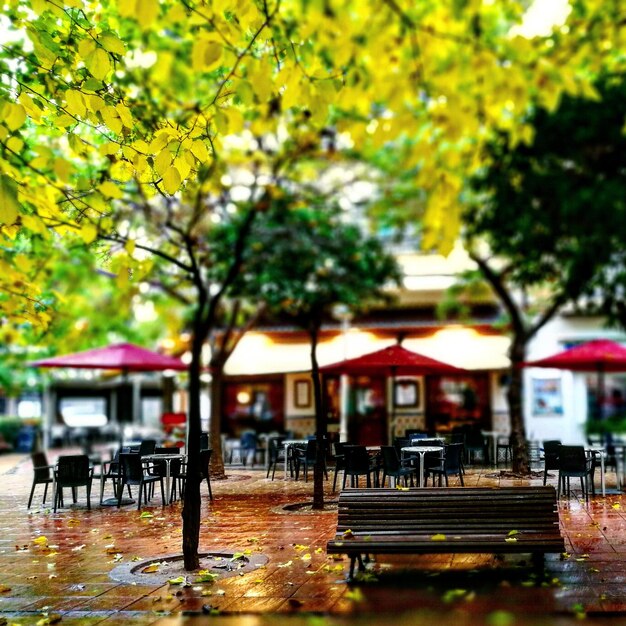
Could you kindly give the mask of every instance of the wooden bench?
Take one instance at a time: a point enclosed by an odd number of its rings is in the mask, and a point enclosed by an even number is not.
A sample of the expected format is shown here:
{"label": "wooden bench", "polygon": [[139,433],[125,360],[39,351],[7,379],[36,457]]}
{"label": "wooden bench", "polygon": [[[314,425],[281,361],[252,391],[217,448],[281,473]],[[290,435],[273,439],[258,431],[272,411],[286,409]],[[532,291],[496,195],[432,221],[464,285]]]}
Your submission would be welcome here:
{"label": "wooden bench", "polygon": [[344,489],[339,496],[337,533],[335,539],[327,543],[328,554],[347,554],[351,560],[349,577],[353,579],[355,564],[358,559],[360,571],[364,569],[362,555],[377,554],[488,553],[530,553],[537,568],[542,571],[545,553],[561,553],[565,551],[564,540],[560,533],[555,488],[547,487],[475,488],[378,489]]}

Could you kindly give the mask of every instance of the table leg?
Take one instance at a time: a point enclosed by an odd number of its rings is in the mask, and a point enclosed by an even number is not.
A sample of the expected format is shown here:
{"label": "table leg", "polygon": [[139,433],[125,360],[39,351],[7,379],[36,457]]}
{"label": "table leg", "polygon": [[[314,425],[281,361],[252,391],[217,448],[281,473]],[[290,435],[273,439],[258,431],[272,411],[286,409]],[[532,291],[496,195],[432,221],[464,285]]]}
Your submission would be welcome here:
{"label": "table leg", "polygon": [[419,454],[419,478],[418,476],[419,483],[419,487],[422,488],[424,487],[424,477],[423,473],[424,457],[424,453],[420,451],[418,454]]}
{"label": "table leg", "polygon": [[287,444],[284,444],[284,460],[285,458],[284,465],[284,481],[288,480],[287,479],[287,471],[288,463],[289,447],[291,447]]}
{"label": "table leg", "polygon": [[171,492],[170,488],[171,478],[171,471],[170,469],[171,459],[166,459],[166,486],[165,503],[169,504],[171,503],[170,496]]}
{"label": "table leg", "polygon": [[602,496],[604,497],[606,496],[605,481],[605,457],[604,452],[600,453],[601,475],[601,484]]}

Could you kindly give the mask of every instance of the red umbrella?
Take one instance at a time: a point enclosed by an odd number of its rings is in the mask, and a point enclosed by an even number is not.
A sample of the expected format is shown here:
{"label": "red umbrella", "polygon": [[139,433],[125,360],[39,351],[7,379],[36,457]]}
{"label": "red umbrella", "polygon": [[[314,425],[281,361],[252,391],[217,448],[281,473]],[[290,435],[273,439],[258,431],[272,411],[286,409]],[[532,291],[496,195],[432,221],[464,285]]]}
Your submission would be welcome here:
{"label": "red umbrella", "polygon": [[351,374],[369,374],[376,373],[394,376],[399,374],[404,375],[451,374],[459,374],[466,373],[465,370],[406,349],[397,344],[386,348],[354,358],[328,365],[320,368],[322,373]]}
{"label": "red umbrella", "polygon": [[[397,375],[458,374],[466,373],[465,370],[406,349],[397,344],[380,350],[351,359],[321,367],[320,372],[327,374],[351,374],[355,375],[382,374],[393,378]],[[391,422],[395,431],[395,402],[392,402]]]}
{"label": "red umbrella", "polygon": [[122,343],[52,358],[40,360],[30,363],[31,366],[40,367],[102,369],[118,369],[127,372],[174,370],[181,371],[186,370],[187,366],[180,359],[160,354],[129,343]]}
{"label": "red umbrella", "polygon": [[595,371],[598,375],[598,404],[600,408],[604,393],[604,372],[626,372],[626,348],[620,344],[609,340],[594,340],[573,347],[551,356],[538,360],[525,362],[524,365],[530,367],[544,367],[564,369],[575,371]]}
{"label": "red umbrella", "polygon": [[[125,380],[129,372],[139,372],[173,370],[182,371],[187,369],[186,365],[179,359],[160,354],[130,343],[120,343],[81,352],[31,362],[30,365],[36,367],[90,369],[98,369],[121,370]],[[123,444],[123,430],[120,428],[120,448]],[[87,439],[86,450],[90,451],[91,443]],[[127,504],[133,500],[127,500]]]}

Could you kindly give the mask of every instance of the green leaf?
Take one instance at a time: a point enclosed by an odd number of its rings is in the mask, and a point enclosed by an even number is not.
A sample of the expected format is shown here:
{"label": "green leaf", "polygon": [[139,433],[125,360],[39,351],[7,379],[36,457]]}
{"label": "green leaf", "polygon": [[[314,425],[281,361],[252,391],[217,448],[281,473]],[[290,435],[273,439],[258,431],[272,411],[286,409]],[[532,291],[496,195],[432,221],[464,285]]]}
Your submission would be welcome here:
{"label": "green leaf", "polygon": [[11,225],[15,223],[19,214],[19,204],[17,198],[17,194],[15,182],[5,175],[0,175],[0,224]]}

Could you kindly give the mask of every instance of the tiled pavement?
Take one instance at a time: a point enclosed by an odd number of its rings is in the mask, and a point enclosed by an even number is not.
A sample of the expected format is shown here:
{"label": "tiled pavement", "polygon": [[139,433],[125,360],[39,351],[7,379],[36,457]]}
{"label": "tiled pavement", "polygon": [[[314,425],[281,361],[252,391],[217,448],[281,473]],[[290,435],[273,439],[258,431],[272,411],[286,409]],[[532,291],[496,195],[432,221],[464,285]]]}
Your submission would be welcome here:
{"label": "tiled pavement", "polygon": [[[548,582],[537,582],[521,556],[500,561],[491,555],[380,557],[373,567],[376,579],[348,586],[345,581],[348,560],[334,561],[325,554],[325,543],[335,532],[336,510],[317,513],[284,511],[283,506],[311,499],[312,483],[265,479],[265,471],[228,468],[229,479],[213,482],[214,502],[204,498],[200,550],[260,553],[269,560],[255,571],[186,587],[156,580],[149,585],[113,580],[109,572],[122,564],[181,552],[180,503],[162,509],[159,496],[145,509],[152,517],[141,516],[134,506],[85,508],[82,489],[77,503],[54,513],[40,505],[43,488],[38,486],[32,510],[25,508],[33,474],[28,456],[3,454],[0,458],[0,624],[104,624],[152,624],[176,626],[213,622],[248,626],[282,623],[297,626],[360,624],[415,624],[508,626],[576,623],[585,616],[587,624],[626,624],[626,498],[621,494],[595,497],[588,505],[576,498],[560,501],[560,517],[569,557],[547,556]],[[523,481],[497,478],[491,468],[468,472],[465,484],[482,486],[528,484]],[[608,487],[615,486],[615,476],[608,474]],[[327,483],[327,500],[333,499]]]}

